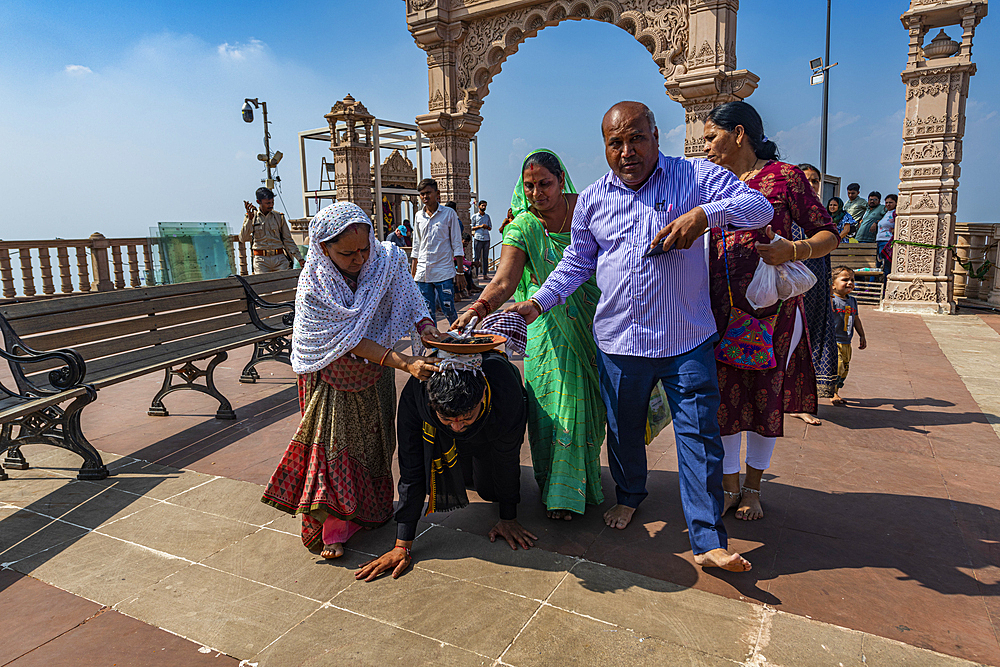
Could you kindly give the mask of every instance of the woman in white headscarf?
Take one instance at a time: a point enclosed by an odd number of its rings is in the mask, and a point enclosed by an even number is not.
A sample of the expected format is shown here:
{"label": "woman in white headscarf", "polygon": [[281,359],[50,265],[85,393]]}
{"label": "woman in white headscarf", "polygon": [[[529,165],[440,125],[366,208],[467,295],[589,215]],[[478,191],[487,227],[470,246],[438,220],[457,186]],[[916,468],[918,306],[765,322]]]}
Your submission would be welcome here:
{"label": "woman in white headscarf", "polygon": [[[406,254],[392,243],[378,243],[369,217],[356,204],[344,202],[323,208],[309,224],[310,247],[297,287],[291,358],[293,370],[297,373],[302,420],[261,500],[279,509],[302,516],[302,541],[308,549],[321,547],[324,559],[342,556],[345,542],[361,527],[378,527],[392,517],[393,508],[392,456],[395,449],[395,390],[393,369],[403,370],[424,381],[438,370],[432,359],[421,357],[420,335],[438,337],[438,330],[409,271]],[[392,351],[393,345],[408,334],[413,342],[414,357]]]}

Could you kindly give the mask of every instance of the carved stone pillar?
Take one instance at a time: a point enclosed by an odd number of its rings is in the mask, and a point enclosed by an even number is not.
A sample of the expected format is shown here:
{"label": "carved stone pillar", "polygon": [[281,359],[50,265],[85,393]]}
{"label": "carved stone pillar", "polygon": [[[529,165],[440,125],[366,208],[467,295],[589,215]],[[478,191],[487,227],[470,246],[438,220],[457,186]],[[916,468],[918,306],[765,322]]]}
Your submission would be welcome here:
{"label": "carved stone pillar", "polygon": [[331,131],[331,150],[334,154],[335,176],[335,185],[337,193],[337,201],[348,201],[356,204],[375,219],[373,204],[373,186],[371,162],[371,154],[373,150],[372,133],[374,116],[370,114],[362,103],[358,102],[349,94],[342,100],[337,102],[325,116]]}
{"label": "carved stone pillar", "polygon": [[430,169],[430,177],[437,182],[441,195],[441,202],[455,201],[464,230],[468,232],[470,225],[470,206],[471,188],[470,143],[482,120],[478,115],[462,114],[431,113],[416,117],[417,124],[428,140],[431,152]]}
{"label": "carved stone pillar", "polygon": [[[470,227],[470,143],[483,122],[479,112],[482,102],[468,83],[463,89],[459,83],[458,54],[460,45],[466,36],[466,23],[452,18],[448,3],[436,0],[407,0],[407,21],[409,29],[418,46],[427,53],[429,93],[428,113],[416,116],[416,123],[427,140],[430,148],[430,175],[438,184],[442,205],[450,201],[456,202],[458,215],[466,232]],[[472,247],[470,243],[465,255],[471,258]]]}
{"label": "carved stone pillar", "polygon": [[736,70],[736,32],[738,0],[691,0],[689,8],[688,33],[688,47],[684,63],[676,67],[665,83],[668,96],[684,106],[686,126],[685,155],[690,157],[703,156],[703,126],[709,112],[718,104],[748,97],[757,87],[760,78],[747,70]]}
{"label": "carved stone pillar", "polygon": [[[944,246],[953,243],[967,99],[970,78],[977,70],[971,59],[972,40],[975,28],[987,12],[987,0],[948,0],[931,4],[924,0],[911,0],[910,9],[900,17],[910,36],[907,66],[901,75],[906,88],[906,109],[903,130],[903,143],[895,236],[897,240]],[[950,314],[955,310],[952,257],[949,250],[898,244],[894,246],[893,271],[889,277],[882,309],[887,311]],[[923,42],[929,31],[960,23],[963,32],[961,44],[949,38],[943,30],[927,44]]]}

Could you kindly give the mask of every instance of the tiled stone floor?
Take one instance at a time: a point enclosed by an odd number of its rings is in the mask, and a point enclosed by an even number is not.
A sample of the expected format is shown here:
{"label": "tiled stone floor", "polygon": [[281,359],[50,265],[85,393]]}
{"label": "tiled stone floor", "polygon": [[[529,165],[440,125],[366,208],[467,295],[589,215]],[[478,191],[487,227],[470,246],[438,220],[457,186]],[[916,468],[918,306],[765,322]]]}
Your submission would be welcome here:
{"label": "tiled stone floor", "polygon": [[[258,512],[260,485],[119,458],[111,462],[113,483],[80,482],[71,478],[73,460],[59,451],[27,447],[37,467],[27,471],[11,471],[2,507],[3,551],[1,626],[19,641],[5,643],[0,664],[35,665],[72,652],[85,640],[73,633],[94,635],[87,647],[107,659],[122,648],[96,640],[108,635],[100,626],[114,628],[119,645],[139,643],[156,657],[124,664],[201,664],[222,654],[258,665],[341,664],[381,665],[401,655],[414,664],[493,665],[609,664],[730,665],[742,664],[959,665],[969,663],[878,637],[546,550],[515,552],[480,536],[439,525],[427,525],[419,537],[420,557],[415,567],[397,581],[356,582],[351,573],[358,564],[390,547],[394,538],[392,526],[356,535],[342,561],[324,561],[301,547],[297,522],[279,512]],[[46,623],[54,637],[30,638],[30,629],[17,622],[58,610]],[[166,629],[151,642],[140,640],[154,628]],[[139,490],[169,488],[159,499]]]}
{"label": "tiled stone floor", "polygon": [[[160,382],[149,377],[104,391],[83,419],[87,434],[117,474],[99,483],[72,480],[78,460],[51,447],[25,447],[34,469],[14,472],[0,487],[0,581],[0,636],[17,638],[0,647],[0,664],[39,664],[83,641],[133,633],[143,648],[157,646],[166,663],[136,656],[117,664],[202,664],[196,660],[243,660],[260,665],[383,664],[401,657],[417,664],[941,665],[978,663],[1000,665],[997,631],[1000,585],[1000,450],[988,379],[1000,365],[1000,337],[986,317],[928,318],[865,312],[870,348],[857,354],[844,396],[853,399],[850,408],[822,407],[820,428],[789,420],[764,488],[767,517],[753,525],[726,518],[733,543],[756,564],[747,576],[703,571],[693,565],[679,507],[672,435],[663,433],[650,447],[650,496],[626,531],[605,529],[596,508],[566,524],[545,520],[531,476],[528,448],[524,445],[521,521],[540,536],[539,549],[518,553],[484,539],[496,512],[482,501],[449,515],[432,515],[416,545],[417,566],[397,581],[354,583],[350,568],[392,544],[392,526],[356,535],[343,561],[326,563],[300,547],[297,522],[257,502],[297,420],[295,390],[287,367],[267,366],[258,385],[238,385],[239,356],[234,354],[218,381],[241,417],[237,423],[218,422],[203,395],[169,397],[170,418],[149,418],[143,407]],[[55,609],[43,600],[56,594],[69,600]],[[25,625],[33,613],[47,622]]]}

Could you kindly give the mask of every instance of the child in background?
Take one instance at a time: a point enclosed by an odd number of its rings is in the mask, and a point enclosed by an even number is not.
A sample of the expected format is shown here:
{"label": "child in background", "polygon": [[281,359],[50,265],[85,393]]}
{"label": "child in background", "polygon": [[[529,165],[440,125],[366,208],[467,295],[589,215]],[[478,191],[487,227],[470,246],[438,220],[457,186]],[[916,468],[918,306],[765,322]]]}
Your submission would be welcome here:
{"label": "child in background", "polygon": [[832,271],[832,304],[834,315],[835,335],[838,351],[838,383],[832,399],[832,404],[842,406],[847,404],[839,395],[839,389],[843,387],[848,374],[852,355],[851,343],[855,328],[859,335],[859,350],[866,349],[867,343],[856,300],[850,295],[855,285],[855,272],[846,266],[837,266]]}

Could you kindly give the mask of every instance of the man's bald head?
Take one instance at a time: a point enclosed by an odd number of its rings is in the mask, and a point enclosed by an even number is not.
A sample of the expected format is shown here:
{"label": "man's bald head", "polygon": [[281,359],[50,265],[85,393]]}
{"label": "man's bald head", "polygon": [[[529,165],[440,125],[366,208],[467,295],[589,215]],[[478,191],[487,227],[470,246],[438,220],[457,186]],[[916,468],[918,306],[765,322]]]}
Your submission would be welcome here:
{"label": "man's bald head", "polygon": [[655,169],[659,159],[658,135],[653,114],[647,106],[639,102],[623,101],[610,108],[602,120],[602,132],[605,144],[606,156],[609,166],[627,187],[637,191],[644,184]]}
{"label": "man's bald head", "polygon": [[652,111],[643,103],[634,101],[623,101],[616,104],[609,109],[604,116],[602,122],[602,134],[605,133],[609,123],[613,123],[622,116],[633,118],[639,115],[645,116],[651,133],[656,129],[655,117]]}

